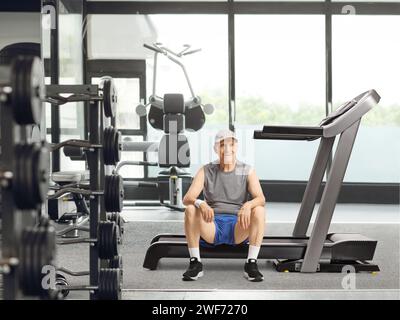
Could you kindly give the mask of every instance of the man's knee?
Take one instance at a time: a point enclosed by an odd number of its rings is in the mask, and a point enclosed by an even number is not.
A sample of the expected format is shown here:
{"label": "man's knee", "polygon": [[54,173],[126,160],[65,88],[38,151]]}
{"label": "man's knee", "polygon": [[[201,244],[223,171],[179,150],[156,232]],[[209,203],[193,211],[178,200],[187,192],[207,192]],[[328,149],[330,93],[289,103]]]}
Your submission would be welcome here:
{"label": "man's knee", "polygon": [[251,212],[251,219],[256,222],[264,223],[265,221],[265,208],[262,206],[257,206],[253,208]]}
{"label": "man's knee", "polygon": [[187,205],[185,209],[185,219],[191,220],[198,219],[199,216],[197,208],[193,205]]}

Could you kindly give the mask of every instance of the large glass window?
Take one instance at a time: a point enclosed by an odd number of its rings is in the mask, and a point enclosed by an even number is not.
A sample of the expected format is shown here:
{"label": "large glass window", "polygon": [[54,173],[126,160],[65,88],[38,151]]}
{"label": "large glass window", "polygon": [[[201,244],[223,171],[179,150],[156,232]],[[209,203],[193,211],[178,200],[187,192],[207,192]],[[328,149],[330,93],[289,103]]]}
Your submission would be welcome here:
{"label": "large glass window", "polygon": [[290,15],[236,15],[235,20],[236,97],[236,120],[235,127],[242,142],[242,147],[239,157],[255,166],[260,178],[271,180],[307,180],[317,147],[317,143],[288,142],[252,139],[254,129],[261,130],[263,125],[283,124],[316,125],[325,116],[325,53],[324,16]]}
{"label": "large glass window", "polygon": [[[59,83],[62,84],[74,85],[83,83],[82,29],[82,1],[78,0],[65,0],[59,3],[59,24],[58,28],[59,46]],[[60,115],[61,141],[68,139],[82,139],[84,135],[84,103],[68,103],[59,107]],[[42,46],[43,58],[50,59],[50,48],[51,44],[50,33],[52,27],[51,22],[52,17],[47,13],[42,16]],[[64,152],[60,151],[60,164],[61,170],[83,170],[85,167],[85,163],[80,161],[75,162],[64,156]],[[46,103],[46,128],[51,130],[51,118],[52,108],[50,104]],[[74,12],[70,14],[64,5],[73,4]],[[50,84],[50,74],[47,74],[46,80],[46,84]],[[51,141],[51,136],[47,135],[48,140]]]}
{"label": "large glass window", "polygon": [[[228,127],[228,20],[226,15],[89,15],[88,37],[89,41],[88,54],[90,59],[125,59],[146,60],[146,77],[147,97],[152,94],[153,74],[154,67],[153,60],[153,52],[142,47],[144,43],[151,44],[159,41],[176,51],[182,48],[184,44],[190,44],[194,48],[200,48],[203,50],[195,54],[186,56],[184,60],[195,94],[201,97],[203,103],[212,103],[215,107],[215,111],[211,116],[207,116],[206,125],[201,131],[194,133],[187,132],[191,150],[191,172],[195,172],[200,165],[210,161],[212,157],[210,139],[218,129]],[[159,56],[157,72],[157,95],[162,96],[166,93],[174,93],[178,92],[184,94],[185,99],[189,99],[191,95],[182,70],[174,63],[163,56]],[[157,131],[147,124],[149,141],[160,141],[163,132]],[[131,100],[131,113],[140,101]],[[149,168],[150,176],[157,174],[157,168]],[[149,160],[153,160],[151,157],[156,155],[149,155]],[[210,150],[210,152],[203,152],[203,150]]]}
{"label": "large glass window", "polygon": [[[60,84],[83,84],[83,67],[82,44],[82,12],[68,13],[60,2],[59,27],[59,36]],[[68,139],[82,139],[84,132],[84,105],[81,101],[77,103],[70,103],[60,106],[60,117],[61,141]],[[72,161],[61,152],[60,154],[61,164],[61,170],[81,170],[85,169],[85,163],[81,161]],[[76,133],[74,135],[66,134],[71,131]],[[79,2],[75,1],[76,5]]]}
{"label": "large glass window", "polygon": [[400,182],[400,96],[399,85],[400,63],[400,44],[399,40],[400,16],[362,16],[352,15],[350,16],[333,16],[333,49],[333,102],[335,107],[341,103],[368,89],[375,89],[381,96],[381,102],[363,118],[346,175],[345,180],[355,182]]}

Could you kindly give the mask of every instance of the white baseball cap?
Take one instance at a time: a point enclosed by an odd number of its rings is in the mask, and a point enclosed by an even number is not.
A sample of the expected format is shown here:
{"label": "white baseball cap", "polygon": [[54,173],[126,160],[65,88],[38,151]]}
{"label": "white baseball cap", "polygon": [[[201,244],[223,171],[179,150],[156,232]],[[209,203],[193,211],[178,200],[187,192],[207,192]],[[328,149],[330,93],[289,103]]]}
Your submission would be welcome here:
{"label": "white baseball cap", "polygon": [[229,138],[234,138],[237,142],[238,140],[235,134],[235,133],[228,129],[223,129],[219,131],[218,131],[215,137],[215,144],[219,143],[219,142]]}

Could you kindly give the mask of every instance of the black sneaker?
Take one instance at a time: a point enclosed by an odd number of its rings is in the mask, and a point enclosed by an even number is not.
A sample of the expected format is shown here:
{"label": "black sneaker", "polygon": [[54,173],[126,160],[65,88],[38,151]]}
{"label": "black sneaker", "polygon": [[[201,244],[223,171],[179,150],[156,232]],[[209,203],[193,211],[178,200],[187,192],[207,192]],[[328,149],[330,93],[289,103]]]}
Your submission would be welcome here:
{"label": "black sneaker", "polygon": [[193,257],[194,258],[190,258],[190,263],[189,267],[185,273],[184,272],[182,280],[185,281],[193,281],[198,279],[198,278],[203,276],[203,266],[201,262],[199,262],[197,258]]}
{"label": "black sneaker", "polygon": [[263,275],[259,272],[257,264],[257,260],[253,259],[248,259],[250,260],[246,262],[244,268],[244,276],[250,281],[255,282],[259,282],[264,280],[264,279]]}

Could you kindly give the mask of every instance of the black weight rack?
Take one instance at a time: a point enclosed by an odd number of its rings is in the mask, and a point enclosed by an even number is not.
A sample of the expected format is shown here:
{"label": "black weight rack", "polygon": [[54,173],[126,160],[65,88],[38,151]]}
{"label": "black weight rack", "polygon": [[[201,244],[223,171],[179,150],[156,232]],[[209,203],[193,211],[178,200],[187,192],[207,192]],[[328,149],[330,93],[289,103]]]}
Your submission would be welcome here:
{"label": "black weight rack", "polygon": [[[0,65],[0,109],[1,145],[0,168],[1,196],[1,246],[0,269],[3,279],[2,283],[3,299],[8,300],[22,299],[29,295],[26,292],[23,273],[26,267],[21,265],[26,262],[21,257],[24,246],[22,240],[23,233],[28,228],[33,228],[38,222],[41,215],[41,208],[42,202],[40,198],[47,193],[48,173],[44,168],[50,164],[45,163],[40,173],[42,181],[37,184],[33,182],[34,172],[24,171],[24,175],[18,169],[17,162],[26,160],[25,164],[34,165],[34,161],[40,161],[26,151],[23,156],[16,152],[19,147],[23,146],[29,148],[37,147],[47,151],[48,156],[48,150],[42,142],[38,144],[31,142],[30,136],[33,125],[38,125],[41,117],[42,105],[40,101],[44,86],[44,76],[41,69],[41,62],[39,58],[21,56],[12,63]],[[39,185],[43,188],[35,203],[31,203],[16,195],[23,190],[17,190],[17,186],[29,188],[33,191],[33,187]],[[32,85],[32,83],[22,82],[24,76],[27,80],[36,78],[38,87]],[[33,116],[25,118],[24,111]]]}
{"label": "black weight rack", "polygon": [[[60,106],[69,102],[86,101],[84,108],[88,108],[87,113],[89,117],[88,127],[88,145],[97,146],[101,145],[104,147],[104,137],[103,133],[104,129],[105,117],[112,118],[116,115],[106,110],[105,102],[101,98],[101,90],[105,94],[103,89],[96,85],[84,85],[47,85],[47,96],[46,101],[50,101],[57,102],[57,98],[61,97],[62,94],[70,94],[71,99],[68,98],[61,100]],[[89,171],[89,229],[89,239],[99,239],[99,224],[103,221],[108,221],[104,201],[105,177],[105,170],[104,153],[101,148],[87,148],[86,153],[87,167]],[[108,261],[100,259],[98,241],[90,242],[89,257],[89,288],[97,288],[102,285],[98,283],[101,277],[100,268],[108,268]],[[90,300],[101,299],[97,290],[90,290]],[[75,275],[79,273],[70,271],[61,267],[60,271],[70,275]],[[70,241],[70,243],[80,243],[78,239],[77,241]],[[88,274],[84,271],[81,275]],[[69,244],[66,240],[63,244]],[[84,290],[84,287],[80,287],[80,289]]]}

